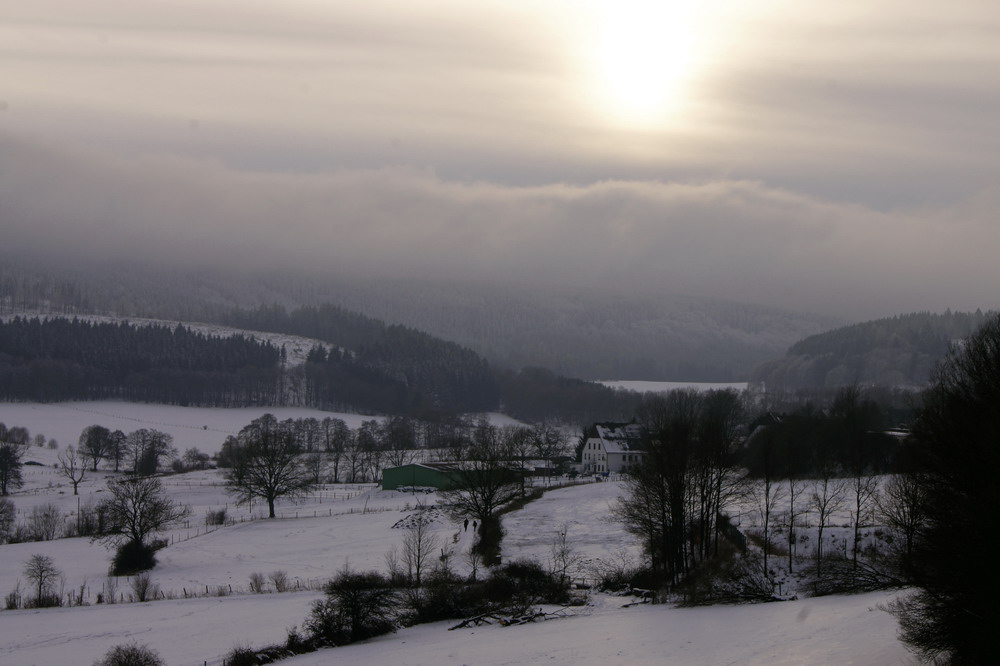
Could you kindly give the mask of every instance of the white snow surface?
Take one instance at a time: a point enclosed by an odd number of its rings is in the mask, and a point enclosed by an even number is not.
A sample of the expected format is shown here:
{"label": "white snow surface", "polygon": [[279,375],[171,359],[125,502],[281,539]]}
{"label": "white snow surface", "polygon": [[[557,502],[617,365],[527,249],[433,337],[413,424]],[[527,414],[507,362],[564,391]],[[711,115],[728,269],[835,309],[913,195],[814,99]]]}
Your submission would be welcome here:
{"label": "white snow surface", "polygon": [[[159,564],[150,574],[167,599],[143,603],[95,604],[98,592],[105,596],[110,552],[101,544],[78,538],[0,546],[0,595],[15,588],[27,558],[36,553],[49,555],[64,574],[64,594],[84,588],[85,606],[39,610],[0,610],[0,664],[7,666],[91,664],[113,646],[132,639],[151,645],[171,666],[218,664],[235,645],[263,646],[284,641],[287,627],[301,626],[322,582],[344,567],[385,570],[384,554],[402,541],[403,530],[393,527],[419,512],[433,514],[432,531],[461,574],[473,532],[434,507],[437,495],[379,490],[370,485],[329,485],[303,503],[279,502],[276,520],[260,519],[262,508],[233,507],[216,470],[163,477],[163,483],[173,498],[193,507],[189,522],[160,535],[171,544],[157,553]],[[896,637],[896,620],[876,606],[892,598],[892,592],[753,605],[683,609],[666,606],[621,607],[627,598],[598,595],[577,616],[518,627],[485,627],[448,631],[455,621],[408,628],[366,643],[295,657],[288,664],[574,664],[916,664]],[[505,516],[504,559],[531,556],[547,565],[554,536],[563,528],[583,561],[573,575],[586,576],[593,560],[640,553],[632,540],[608,515],[608,506],[621,493],[618,482],[608,481],[552,490],[521,510]],[[52,466],[57,452],[35,447],[30,456],[44,465],[24,467],[26,486],[12,496],[21,521],[38,504],[53,503],[72,520],[78,501],[68,483]],[[253,594],[248,591],[250,573],[286,572],[297,592]],[[109,472],[102,471],[80,484],[80,503],[102,499]],[[238,522],[206,532],[204,513],[225,508]],[[144,405],[102,406],[103,410],[145,420],[152,416]],[[128,579],[118,579],[118,597],[131,593]],[[32,426],[16,414],[5,422]],[[250,421],[244,413],[231,427],[238,428]],[[26,405],[2,405],[24,411]]]}
{"label": "white snow surface", "polygon": [[455,622],[445,622],[411,628],[364,643],[303,655],[284,662],[290,666],[317,666],[335,663],[359,665],[404,664],[411,666],[454,664],[522,665],[553,664],[718,666],[723,665],[884,665],[917,663],[894,637],[895,620],[876,606],[892,598],[891,594],[877,593],[863,595],[819,598],[771,604],[685,608],[662,606],[638,606],[622,609],[623,598],[597,595],[588,615],[510,627],[493,626],[447,631]]}
{"label": "white snow surface", "polygon": [[194,447],[209,455],[219,452],[227,436],[236,434],[253,420],[269,412],[280,420],[312,417],[321,420],[327,417],[343,419],[352,430],[358,428],[365,419],[382,418],[355,414],[327,412],[306,407],[256,407],[238,408],[192,407],[122,402],[95,402],[30,403],[0,403],[0,421],[9,426],[27,427],[32,436],[40,433],[57,440],[61,450],[70,445],[76,446],[83,428],[92,425],[99,425],[126,433],[142,428],[155,429],[170,434],[174,439],[173,444],[181,454],[188,448]]}
{"label": "white snow surface", "polygon": [[723,383],[699,382],[651,381],[633,380],[601,380],[596,383],[612,388],[618,388],[643,393],[648,392],[657,393],[668,392],[672,390],[692,388],[699,391],[734,389],[741,392],[749,385],[745,382]]}

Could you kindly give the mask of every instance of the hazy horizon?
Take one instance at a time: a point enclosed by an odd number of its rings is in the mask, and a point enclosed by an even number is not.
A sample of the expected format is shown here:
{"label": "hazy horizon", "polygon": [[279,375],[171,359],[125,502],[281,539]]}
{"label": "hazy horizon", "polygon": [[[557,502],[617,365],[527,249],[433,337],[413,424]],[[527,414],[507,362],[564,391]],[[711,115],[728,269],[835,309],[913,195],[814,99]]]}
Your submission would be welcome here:
{"label": "hazy horizon", "polygon": [[597,1],[372,3],[127,1],[0,0],[0,208],[5,254],[105,261],[122,255],[153,265],[340,273],[685,294],[858,319],[918,310],[998,308],[1000,225],[998,122],[1000,107],[1000,6],[981,0],[927,6],[894,0],[840,3],[718,0],[696,3]]}

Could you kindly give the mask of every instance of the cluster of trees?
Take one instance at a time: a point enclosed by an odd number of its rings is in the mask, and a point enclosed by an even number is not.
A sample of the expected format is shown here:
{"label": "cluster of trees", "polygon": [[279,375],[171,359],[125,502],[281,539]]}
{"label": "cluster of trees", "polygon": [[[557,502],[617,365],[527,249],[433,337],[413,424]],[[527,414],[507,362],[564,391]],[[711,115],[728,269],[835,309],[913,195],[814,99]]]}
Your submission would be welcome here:
{"label": "cluster of trees", "polygon": [[769,391],[792,391],[809,387],[838,388],[860,383],[890,386],[926,386],[930,380],[933,368],[946,356],[953,342],[966,338],[988,320],[989,315],[977,310],[973,313],[949,312],[941,314],[922,312],[864,322],[808,337],[792,345],[784,358],[764,363],[752,372],[751,383],[766,385]]}
{"label": "cluster of trees", "polygon": [[[134,475],[151,475],[177,456],[177,451],[173,446],[172,435],[153,429],[140,428],[127,434],[120,430],[112,431],[101,425],[92,425],[85,428],[81,433],[75,454],[95,473],[100,463],[105,462],[113,466],[115,472],[126,471]],[[68,465],[63,462],[62,467],[65,475]]]}
{"label": "cluster of trees", "polygon": [[562,376],[543,368],[526,367],[519,371],[498,371],[497,375],[501,393],[503,409],[507,413],[523,421],[536,422],[554,420],[572,423],[592,422],[602,419],[622,419],[634,413],[641,400],[641,394],[636,392],[610,388],[600,384]]}
{"label": "cluster of trees", "polygon": [[995,562],[996,552],[995,521],[1000,512],[1000,498],[996,491],[995,471],[1000,463],[1000,421],[997,417],[997,407],[1000,403],[1000,316],[994,316],[960,347],[954,349],[936,375],[914,427],[915,451],[921,491],[916,506],[918,513],[907,574],[918,590],[914,594],[897,599],[893,608],[901,623],[901,636],[921,657],[961,664],[991,663],[996,656],[992,632],[1000,623],[1000,612],[995,601],[1000,593],[1000,575]]}
{"label": "cluster of trees", "polygon": [[182,327],[142,326],[126,323],[95,323],[74,319],[56,318],[46,319],[16,317],[0,324],[0,399],[11,401],[31,400],[42,401],[120,399],[183,405],[236,406],[270,404],[279,401],[280,349],[244,336],[212,337]]}
{"label": "cluster of trees", "polygon": [[[378,479],[385,466],[399,466],[412,461],[419,455],[416,424],[405,417],[364,421],[358,429],[352,431],[340,418],[279,420],[267,413],[244,427],[237,436],[227,438],[217,459],[218,466],[224,468],[230,490],[242,504],[256,499],[267,503],[270,517],[275,515],[275,501],[280,498],[294,499],[308,493],[319,483],[330,481],[364,482]],[[533,427],[495,426],[481,419],[478,423],[463,422],[448,441],[449,448],[437,452],[452,459],[461,478],[460,491],[449,495],[460,513],[478,517],[482,524],[492,523],[496,509],[524,490],[522,474],[515,474],[531,457],[554,458],[563,452],[565,440],[560,431],[545,425]]]}
{"label": "cluster of trees", "polygon": [[21,486],[23,481],[22,474],[22,458],[32,444],[39,447],[47,446],[51,449],[58,449],[58,442],[53,439],[46,440],[45,436],[39,433],[32,437],[28,429],[20,426],[13,426],[9,427],[0,421],[0,496],[6,496],[11,491]]}
{"label": "cluster of trees", "polygon": [[740,460],[754,477],[774,476],[796,478],[817,478],[828,473],[839,475],[854,473],[880,474],[907,470],[907,452],[902,439],[885,433],[890,426],[892,413],[886,411],[880,403],[856,385],[840,389],[825,409],[809,402],[789,412],[778,415],[769,412],[753,424],[754,430],[741,453]]}
{"label": "cluster of trees", "polygon": [[649,438],[649,444],[640,464],[629,467],[625,476],[625,492],[614,508],[615,515],[643,545],[655,578],[662,583],[672,584],[679,581],[696,566],[717,552],[722,535],[718,517],[737,496],[736,454],[743,406],[736,391],[714,391],[699,393],[692,390],[676,390],[667,394],[648,397],[641,405],[637,415]]}
{"label": "cluster of trees", "polygon": [[[864,585],[902,580],[902,571],[912,551],[916,527],[921,519],[919,478],[911,465],[903,467],[895,440],[878,435],[878,406],[855,387],[843,389],[824,413],[810,408],[790,417],[762,419],[746,445],[742,446],[744,405],[739,395],[731,391],[701,393],[678,391],[645,400],[638,418],[648,432],[648,446],[642,461],[625,472],[625,494],[614,509],[619,521],[644,544],[653,578],[661,584],[676,584],[719,553],[720,537],[733,534],[723,514],[735,501],[749,509],[760,529],[763,574],[758,578],[769,594],[769,560],[777,527],[787,535],[787,570],[792,572],[797,551],[799,525],[810,515],[819,532],[813,548],[816,575],[823,576],[825,533],[840,512],[849,512],[852,530],[849,577],[859,577],[861,564],[866,564]],[[880,521],[892,532],[885,548],[862,562],[862,531]],[[899,471],[880,487],[878,475],[888,471],[894,462]],[[874,564],[885,565],[881,571],[872,571]],[[846,588],[853,583],[837,581]]]}
{"label": "cluster of trees", "polygon": [[297,308],[289,312],[277,305],[231,312],[224,319],[226,324],[242,328],[310,337],[334,345],[333,349],[313,349],[306,366],[307,394],[316,406],[341,408],[347,406],[373,412],[406,413],[429,408],[463,412],[492,410],[499,402],[494,376],[488,365],[480,356],[461,346],[403,326],[391,325],[329,304]]}

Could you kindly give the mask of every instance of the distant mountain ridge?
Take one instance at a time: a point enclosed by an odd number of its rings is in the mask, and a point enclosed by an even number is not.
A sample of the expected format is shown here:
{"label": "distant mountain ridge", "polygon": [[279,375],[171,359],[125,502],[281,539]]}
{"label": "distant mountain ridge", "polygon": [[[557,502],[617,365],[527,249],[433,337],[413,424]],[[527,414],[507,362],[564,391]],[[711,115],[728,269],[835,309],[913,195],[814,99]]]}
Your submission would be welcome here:
{"label": "distant mountain ridge", "polygon": [[581,288],[378,278],[278,274],[228,271],[167,269],[125,263],[107,266],[32,263],[14,258],[0,265],[0,315],[29,309],[63,314],[92,313],[218,323],[234,308],[249,309],[278,304],[290,309],[331,303],[374,319],[413,328],[472,349],[495,365],[516,371],[528,367],[547,367],[562,375],[591,380],[633,380],[731,382],[747,380],[755,366],[782,353],[795,341],[844,323],[841,319],[785,311],[768,307],[661,293],[652,289],[640,294],[605,293]]}
{"label": "distant mountain ridge", "polygon": [[764,385],[768,390],[833,389],[854,384],[875,384],[893,387],[921,387],[929,382],[933,368],[948,352],[952,343],[968,337],[984,323],[990,314],[978,310],[974,313],[949,312],[939,314],[923,312],[900,315],[846,326],[805,338],[792,345],[784,357],[763,363],[754,370],[751,376],[751,384]]}

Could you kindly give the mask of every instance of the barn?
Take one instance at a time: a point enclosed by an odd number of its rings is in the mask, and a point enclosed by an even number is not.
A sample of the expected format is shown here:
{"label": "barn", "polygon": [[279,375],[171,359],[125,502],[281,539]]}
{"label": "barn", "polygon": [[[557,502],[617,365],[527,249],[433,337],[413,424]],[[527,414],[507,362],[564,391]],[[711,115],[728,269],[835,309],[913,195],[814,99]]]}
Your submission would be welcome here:
{"label": "barn", "polygon": [[402,487],[431,487],[443,490],[449,489],[455,485],[457,478],[455,466],[448,463],[434,462],[427,462],[423,463],[415,463],[383,469],[382,489],[387,490],[393,490]]}

